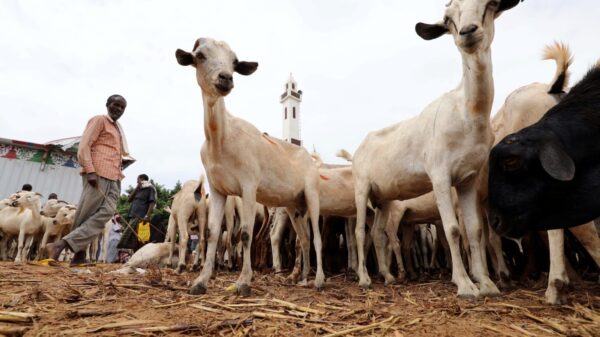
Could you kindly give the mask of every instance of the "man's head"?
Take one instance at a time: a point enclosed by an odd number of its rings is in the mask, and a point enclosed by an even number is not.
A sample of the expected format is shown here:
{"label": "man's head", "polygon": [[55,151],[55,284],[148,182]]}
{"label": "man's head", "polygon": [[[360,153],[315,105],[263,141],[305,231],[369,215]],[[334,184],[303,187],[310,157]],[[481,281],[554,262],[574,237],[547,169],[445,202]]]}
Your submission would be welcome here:
{"label": "man's head", "polygon": [[48,197],[48,200],[54,199],[57,200],[58,198],[56,193],[50,193]]}
{"label": "man's head", "polygon": [[27,191],[31,192],[32,190],[32,185],[28,184],[24,184],[21,189],[23,191]]}
{"label": "man's head", "polygon": [[120,95],[116,94],[108,97],[106,104],[108,114],[113,121],[117,121],[121,117],[125,110],[127,103],[124,97]]}
{"label": "man's head", "polygon": [[140,174],[137,179],[137,182],[140,183],[143,181],[148,181],[149,179],[149,177],[145,174]]}

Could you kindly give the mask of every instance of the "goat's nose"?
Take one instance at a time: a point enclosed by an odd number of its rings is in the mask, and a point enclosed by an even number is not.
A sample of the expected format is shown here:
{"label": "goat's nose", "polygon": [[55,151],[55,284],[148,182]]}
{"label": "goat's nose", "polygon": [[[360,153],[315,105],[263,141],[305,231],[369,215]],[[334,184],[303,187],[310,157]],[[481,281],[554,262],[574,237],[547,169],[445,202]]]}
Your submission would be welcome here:
{"label": "goat's nose", "polygon": [[231,74],[227,73],[220,73],[219,75],[219,79],[221,80],[232,81],[232,79],[233,79]]}
{"label": "goat's nose", "polygon": [[471,34],[475,32],[478,28],[478,26],[474,24],[472,24],[462,28],[459,33],[462,36]]}

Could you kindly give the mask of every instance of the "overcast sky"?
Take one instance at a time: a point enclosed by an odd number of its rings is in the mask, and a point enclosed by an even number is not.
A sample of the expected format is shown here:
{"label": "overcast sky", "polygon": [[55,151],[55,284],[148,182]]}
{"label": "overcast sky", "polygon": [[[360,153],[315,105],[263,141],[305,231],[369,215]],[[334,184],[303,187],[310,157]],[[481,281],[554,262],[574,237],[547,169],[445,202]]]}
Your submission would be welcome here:
{"label": "overcast sky", "polygon": [[[242,60],[259,62],[259,68],[252,76],[235,76],[235,89],[225,100],[230,112],[253,123],[259,129],[280,138],[282,113],[279,96],[291,71],[304,95],[301,110],[301,134],[305,146],[310,150],[315,146],[327,162],[342,163],[333,154],[342,147],[353,153],[367,133],[418,114],[432,100],[455,87],[460,82],[461,68],[459,54],[449,35],[430,42],[422,40],[414,33],[414,24],[420,21],[431,23],[441,20],[447,0],[268,1],[264,0],[242,1],[105,1],[1,0],[0,9],[0,137],[40,143],[81,134],[88,119],[94,115],[105,113],[104,101],[112,93],[121,93],[128,101],[127,110],[121,119],[136,163],[126,170],[125,186],[133,184],[138,173],[144,173],[170,188],[177,181],[197,178],[203,171],[198,151],[204,140],[201,96],[192,68],[177,65],[174,55],[176,48],[191,49],[196,38],[209,37],[226,41]],[[568,42],[575,56],[571,83],[575,83],[600,56],[600,6],[597,0],[527,0],[496,19],[496,35],[492,48],[496,93],[492,115],[512,90],[534,81],[549,82],[556,68],[553,62],[540,60],[542,48],[555,40]]]}

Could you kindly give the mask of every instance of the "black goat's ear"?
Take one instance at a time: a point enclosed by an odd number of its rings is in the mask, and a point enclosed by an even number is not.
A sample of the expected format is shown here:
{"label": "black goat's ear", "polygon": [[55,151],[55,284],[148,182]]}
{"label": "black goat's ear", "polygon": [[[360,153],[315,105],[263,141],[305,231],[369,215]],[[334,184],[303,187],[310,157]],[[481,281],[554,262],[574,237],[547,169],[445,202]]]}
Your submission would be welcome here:
{"label": "black goat's ear", "polygon": [[501,0],[497,10],[497,12],[501,12],[507,10],[508,10],[514,7],[520,2],[525,1],[523,0]]}
{"label": "black goat's ear", "polygon": [[555,141],[548,141],[541,145],[539,152],[539,159],[544,170],[555,179],[562,181],[570,181],[574,178],[575,172],[575,165],[571,157],[567,154],[559,143]]}
{"label": "black goat's ear", "polygon": [[177,59],[177,61],[180,65],[184,66],[193,65],[194,63],[193,56],[192,54],[181,49],[177,49],[175,54]]}
{"label": "black goat's ear", "polygon": [[430,40],[435,39],[449,32],[447,28],[443,23],[429,24],[420,22],[415,25],[415,30],[418,35],[425,40]]}
{"label": "black goat's ear", "polygon": [[245,75],[250,75],[255,72],[258,66],[258,62],[252,62],[240,61],[235,65],[235,69],[234,70],[240,74]]}

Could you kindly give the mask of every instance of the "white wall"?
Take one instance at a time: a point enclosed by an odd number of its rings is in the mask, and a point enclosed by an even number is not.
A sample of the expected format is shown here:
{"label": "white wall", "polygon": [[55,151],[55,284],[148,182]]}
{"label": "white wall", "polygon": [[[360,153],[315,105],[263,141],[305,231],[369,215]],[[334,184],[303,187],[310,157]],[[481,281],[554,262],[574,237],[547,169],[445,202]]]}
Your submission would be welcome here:
{"label": "white wall", "polygon": [[60,200],[64,200],[71,203],[78,203],[82,189],[82,181],[79,172],[80,168],[73,168],[64,166],[50,165],[46,165],[43,171],[41,171],[42,164],[37,162],[15,159],[0,158],[0,200],[21,189],[23,184],[28,183],[33,186],[33,191],[41,193],[44,197],[44,202],[50,193],[56,193]]}

